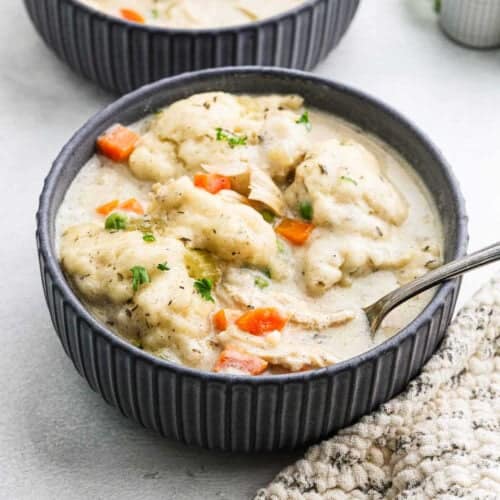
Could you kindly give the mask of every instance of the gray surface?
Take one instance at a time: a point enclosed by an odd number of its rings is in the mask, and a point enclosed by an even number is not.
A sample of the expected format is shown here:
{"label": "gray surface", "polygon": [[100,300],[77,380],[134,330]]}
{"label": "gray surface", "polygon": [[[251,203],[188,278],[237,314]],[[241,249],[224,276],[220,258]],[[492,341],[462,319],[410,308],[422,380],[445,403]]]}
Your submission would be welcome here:
{"label": "gray surface", "polygon": [[[62,352],[49,321],[39,282],[34,239],[34,215],[44,176],[52,160],[69,136],[84,120],[113,98],[70,73],[42,44],[25,18],[20,0],[2,0],[0,8],[0,158],[3,178],[0,184],[0,228],[3,238],[0,247],[0,323],[2,327],[2,346],[0,350],[0,499],[91,498],[245,499],[300,454],[284,453],[249,457],[208,452],[160,439],[124,418],[86,387]],[[437,30],[429,1],[401,0],[364,0],[353,27],[338,49],[318,69],[318,73],[349,83],[386,100],[427,130],[451,162],[461,182],[471,217],[471,248],[478,248],[500,238],[500,210],[497,191],[500,184],[500,151],[497,144],[500,127],[500,51],[474,52],[455,46]],[[461,301],[492,273],[492,266],[467,276]]]}

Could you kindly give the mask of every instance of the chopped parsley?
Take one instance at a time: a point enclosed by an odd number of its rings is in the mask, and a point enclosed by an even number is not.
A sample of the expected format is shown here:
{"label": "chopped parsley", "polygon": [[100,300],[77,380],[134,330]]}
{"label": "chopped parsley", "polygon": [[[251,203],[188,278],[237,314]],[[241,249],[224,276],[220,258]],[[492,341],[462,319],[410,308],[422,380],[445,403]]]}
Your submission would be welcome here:
{"label": "chopped parsley", "polygon": [[279,253],[284,253],[285,251],[285,245],[281,239],[277,238],[276,241],[277,248]]}
{"label": "chopped parsley", "polygon": [[269,286],[269,282],[263,278],[259,276],[255,278],[254,283],[255,285],[261,289],[267,288]]}
{"label": "chopped parsley", "polygon": [[137,291],[141,285],[145,284],[150,283],[150,279],[149,275],[147,271],[144,267],[140,266],[135,266],[130,270],[132,274],[132,279],[133,291]]}
{"label": "chopped parsley", "polygon": [[261,213],[261,214],[265,221],[271,224],[274,222],[275,218],[275,217],[274,213],[268,210],[263,210]]}
{"label": "chopped parsley", "polygon": [[310,132],[312,128],[312,125],[309,118],[309,114],[307,110],[303,112],[303,113],[296,122],[298,124],[304,124],[306,128],[307,131]]}
{"label": "chopped parsley", "polygon": [[311,203],[307,201],[299,204],[299,212],[302,218],[306,220],[311,221],[313,217],[313,207]]}
{"label": "chopped parsley", "polygon": [[213,288],[213,284],[212,280],[205,278],[195,280],[194,285],[195,290],[199,293],[204,300],[212,302],[215,302],[211,294],[212,288]]}
{"label": "chopped parsley", "polygon": [[157,8],[154,8],[151,10],[151,14],[154,19],[157,19],[159,16],[159,12]]}
{"label": "chopped parsley", "polygon": [[261,270],[262,273],[270,279],[272,278],[271,274],[271,270],[269,268],[265,268]]}
{"label": "chopped parsley", "polygon": [[343,181],[349,182],[357,186],[358,185],[357,181],[350,177],[342,175],[340,178]]}
{"label": "chopped parsley", "polygon": [[227,142],[231,148],[238,146],[245,146],[247,143],[247,136],[239,136],[233,133],[226,131],[221,128],[216,128],[216,139],[219,141],[223,141],[223,140]]}
{"label": "chopped parsley", "polygon": [[128,218],[125,216],[118,213],[113,213],[107,217],[105,221],[105,229],[111,231],[125,230],[127,226]]}
{"label": "chopped parsley", "polygon": [[166,261],[165,263],[161,263],[157,265],[157,269],[161,271],[167,271],[171,269],[169,267]]}
{"label": "chopped parsley", "polygon": [[143,234],[143,240],[146,242],[155,242],[156,240],[155,236],[151,232],[147,232]]}

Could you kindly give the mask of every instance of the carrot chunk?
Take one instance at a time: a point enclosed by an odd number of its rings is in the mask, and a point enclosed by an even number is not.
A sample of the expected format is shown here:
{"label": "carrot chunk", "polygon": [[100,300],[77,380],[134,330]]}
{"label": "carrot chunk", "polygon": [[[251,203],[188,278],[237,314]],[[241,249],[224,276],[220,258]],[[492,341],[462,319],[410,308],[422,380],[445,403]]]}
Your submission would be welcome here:
{"label": "carrot chunk", "polygon": [[119,205],[119,208],[126,211],[130,211],[135,213],[139,215],[143,215],[145,212],[142,206],[138,200],[134,198],[130,198]]}
{"label": "carrot chunk", "polygon": [[115,199],[96,208],[96,212],[101,215],[106,216],[110,214],[111,212],[117,208],[119,204],[119,200]]}
{"label": "carrot chunk", "polygon": [[116,125],[110,129],[104,134],[97,139],[97,147],[100,153],[114,161],[119,162],[127,161],[133,151],[139,139],[139,135],[133,131],[121,125]]}
{"label": "carrot chunk", "polygon": [[132,9],[127,8],[123,8],[119,10],[122,17],[122,18],[127,19],[126,20],[142,24],[146,23],[145,22],[145,18],[138,12]]}
{"label": "carrot chunk", "polygon": [[277,330],[282,330],[287,323],[287,319],[280,315],[279,311],[275,308],[258,308],[245,313],[236,320],[236,325],[242,330],[257,336]]}
{"label": "carrot chunk", "polygon": [[215,328],[219,331],[223,331],[227,329],[228,324],[226,315],[224,309],[220,309],[213,317],[213,321]]}
{"label": "carrot chunk", "polygon": [[227,371],[231,368],[250,375],[258,375],[264,372],[268,366],[268,362],[256,356],[247,354],[233,347],[227,347],[220,355],[214,369],[215,372],[222,372]]}
{"label": "carrot chunk", "polygon": [[194,186],[204,189],[210,193],[215,194],[224,189],[231,189],[231,181],[229,177],[217,174],[196,174],[194,178]]}
{"label": "carrot chunk", "polygon": [[314,228],[314,225],[310,223],[295,219],[288,219],[286,218],[281,221],[275,229],[277,233],[285,238],[292,243],[296,245],[302,245],[306,242]]}

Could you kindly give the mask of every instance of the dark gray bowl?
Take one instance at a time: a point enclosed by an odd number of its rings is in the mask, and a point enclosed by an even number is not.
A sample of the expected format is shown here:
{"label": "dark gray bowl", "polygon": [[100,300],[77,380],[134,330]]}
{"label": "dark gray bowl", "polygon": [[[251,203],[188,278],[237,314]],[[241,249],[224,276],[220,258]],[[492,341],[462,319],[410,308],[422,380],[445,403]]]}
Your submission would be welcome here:
{"label": "dark gray bowl", "polygon": [[295,374],[255,377],[226,375],[198,371],[164,361],[132,346],[114,334],[87,312],[67,282],[59,265],[54,245],[54,223],[57,211],[69,186],[77,173],[94,152],[96,137],[113,124],[134,122],[160,107],[195,93],[214,89],[245,93],[300,93],[309,105],[336,114],[379,136],[409,160],[430,190],[441,215],[445,233],[445,259],[449,260],[465,254],[467,239],[467,221],[463,200],[456,182],[443,158],[425,136],[399,114],[376,100],[347,87],[302,72],[262,68],[229,68],[193,73],[157,82],[122,98],[96,115],[76,133],[57,158],[46,180],[40,200],[37,236],[43,285],[52,320],[64,348],[77,370],[102,397],[126,415],[163,435],[201,446],[226,450],[255,451],[290,448],[316,441],[349,424],[400,392],[436,349],[452,316],[460,282],[454,279],[441,285],[431,303],[409,326],[384,343],[361,355],[327,368]]}
{"label": "dark gray bowl", "polygon": [[179,73],[217,67],[250,65],[277,66],[299,69],[311,69],[337,45],[349,26],[361,0],[309,0],[303,5],[262,21],[228,28],[196,30],[163,28],[133,23],[110,16],[74,0],[23,0],[32,22],[46,43],[51,48],[78,73],[92,80],[102,87],[118,93],[126,93],[145,84]]}

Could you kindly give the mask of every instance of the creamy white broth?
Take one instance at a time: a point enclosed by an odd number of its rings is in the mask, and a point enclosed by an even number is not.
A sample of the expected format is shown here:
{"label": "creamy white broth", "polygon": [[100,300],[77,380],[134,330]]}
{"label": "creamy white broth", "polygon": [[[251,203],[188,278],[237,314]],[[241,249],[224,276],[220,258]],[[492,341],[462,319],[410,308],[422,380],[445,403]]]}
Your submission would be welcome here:
{"label": "creamy white broth", "polygon": [[[286,277],[268,279],[257,267],[220,259],[219,264],[223,270],[223,277],[214,290],[215,305],[203,303],[207,308],[195,321],[200,321],[206,330],[195,346],[179,347],[178,336],[174,347],[169,346],[169,335],[163,331],[145,335],[155,340],[145,342],[135,324],[120,320],[120,310],[124,305],[117,304],[112,292],[96,301],[95,296],[80,288],[78,275],[63,262],[66,273],[90,310],[119,334],[161,357],[206,370],[212,370],[220,353],[229,346],[266,359],[270,373],[316,368],[349,358],[365,351],[394,334],[414,319],[430,300],[432,292],[420,295],[393,311],[384,322],[375,339],[371,339],[365,317],[361,309],[394,288],[424,272],[413,261],[393,269],[382,269],[351,276],[319,293],[311,293],[304,281],[304,261],[313,241],[334,233],[336,241],[350,240],[350,232],[317,225],[306,245],[298,246],[285,242]],[[312,130],[306,134],[306,150],[334,137],[356,145],[360,144],[376,157],[383,175],[399,192],[407,207],[407,216],[400,226],[392,228],[399,246],[426,249],[416,257],[433,267],[439,263],[442,249],[442,232],[437,213],[428,191],[410,166],[393,150],[381,141],[338,118],[315,110],[308,110]],[[67,193],[57,217],[57,240],[78,225],[92,223],[102,231],[104,217],[96,213],[95,208],[111,199],[137,198],[147,210],[158,210],[158,201],[151,201],[153,196],[158,197],[171,179],[161,179],[164,185],[153,189],[154,181],[138,180],[127,165],[113,162],[97,154],[80,171]],[[302,323],[290,320],[282,331],[256,336],[240,331],[234,324],[234,320],[249,308],[275,305],[279,296],[278,306],[289,314],[295,309],[315,317],[327,317],[342,311],[351,311],[352,318],[337,325],[304,328]],[[230,325],[226,331],[216,332],[210,320],[218,309],[226,309]],[[252,149],[252,145],[225,148],[218,140],[216,153],[205,160],[207,164],[222,151],[230,155],[243,154],[243,148]],[[167,215],[171,225],[181,224],[166,231],[176,239],[185,236],[186,228],[171,215]],[[157,118],[153,117],[132,126],[143,135],[151,132]],[[150,168],[140,172],[135,164],[141,155],[136,151],[129,161],[141,175],[150,175]],[[263,291],[253,285],[256,279],[264,279],[267,284]],[[185,349],[204,352],[199,356],[184,356]],[[304,108],[293,103],[293,111],[299,119]],[[192,153],[196,159],[206,146],[205,142]],[[297,217],[296,207],[288,206],[287,215]],[[187,175],[191,177],[203,168],[190,168]],[[289,180],[280,180],[279,185],[290,190]],[[299,160],[293,165],[292,172],[305,163]],[[171,178],[180,178],[187,172],[183,170]],[[248,156],[251,163],[255,155],[252,151]],[[191,143],[187,149],[189,155],[193,151]],[[252,119],[258,114],[252,109]],[[206,126],[213,127],[209,118]],[[183,150],[177,143],[178,152]]]}
{"label": "creamy white broth", "polygon": [[138,14],[140,22],[160,26],[185,29],[198,29],[224,27],[244,24],[267,18],[291,9],[306,1],[304,0],[79,0],[88,5],[112,15],[119,17],[124,17],[122,9],[131,9]]}

